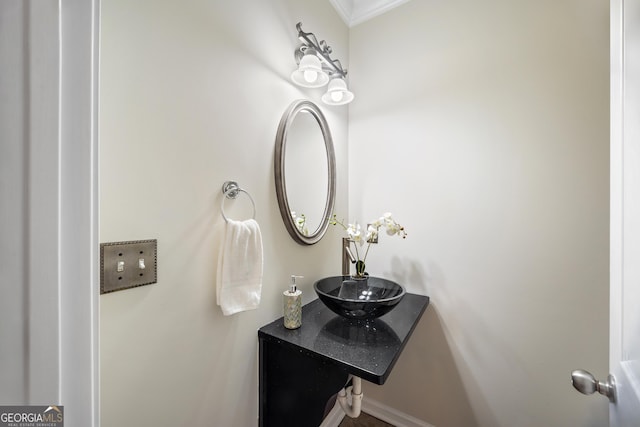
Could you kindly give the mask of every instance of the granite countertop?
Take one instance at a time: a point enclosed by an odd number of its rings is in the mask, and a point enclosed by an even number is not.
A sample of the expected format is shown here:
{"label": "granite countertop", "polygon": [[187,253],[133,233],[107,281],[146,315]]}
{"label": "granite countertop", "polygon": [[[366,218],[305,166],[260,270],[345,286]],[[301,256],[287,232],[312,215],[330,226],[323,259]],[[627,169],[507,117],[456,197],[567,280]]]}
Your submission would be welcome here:
{"label": "granite countertop", "polygon": [[285,329],[281,318],[259,329],[258,333],[259,339],[294,348],[307,356],[321,359],[365,380],[381,385],[385,382],[408,340],[429,303],[429,297],[407,293],[394,310],[379,318],[367,321],[355,321],[343,318],[332,312],[319,300],[315,300],[302,307],[302,326],[294,330]]}

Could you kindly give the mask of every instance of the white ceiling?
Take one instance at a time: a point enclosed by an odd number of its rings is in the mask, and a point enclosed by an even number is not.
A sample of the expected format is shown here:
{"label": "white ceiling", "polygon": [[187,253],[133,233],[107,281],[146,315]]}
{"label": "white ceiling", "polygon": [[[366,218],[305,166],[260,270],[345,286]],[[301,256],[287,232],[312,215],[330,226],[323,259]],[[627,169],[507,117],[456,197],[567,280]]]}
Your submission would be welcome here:
{"label": "white ceiling", "polygon": [[352,27],[369,19],[384,13],[410,0],[329,0],[347,25]]}

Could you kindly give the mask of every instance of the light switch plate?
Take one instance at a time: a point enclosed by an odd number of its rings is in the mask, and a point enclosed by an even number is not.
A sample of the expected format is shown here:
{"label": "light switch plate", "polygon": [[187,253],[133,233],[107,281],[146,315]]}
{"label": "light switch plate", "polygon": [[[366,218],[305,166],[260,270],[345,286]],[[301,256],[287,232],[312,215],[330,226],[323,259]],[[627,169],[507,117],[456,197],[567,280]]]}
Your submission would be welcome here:
{"label": "light switch plate", "polygon": [[157,239],[149,240],[102,243],[100,247],[100,264],[101,268],[100,281],[100,290],[101,294],[157,283]]}

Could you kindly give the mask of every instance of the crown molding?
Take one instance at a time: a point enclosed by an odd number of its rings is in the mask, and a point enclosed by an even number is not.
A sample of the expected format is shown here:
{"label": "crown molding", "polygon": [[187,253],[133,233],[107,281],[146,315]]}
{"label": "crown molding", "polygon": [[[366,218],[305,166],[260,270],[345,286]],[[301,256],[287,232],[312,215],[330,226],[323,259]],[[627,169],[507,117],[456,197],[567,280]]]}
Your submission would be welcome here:
{"label": "crown molding", "polygon": [[348,27],[352,27],[401,5],[410,0],[329,0]]}

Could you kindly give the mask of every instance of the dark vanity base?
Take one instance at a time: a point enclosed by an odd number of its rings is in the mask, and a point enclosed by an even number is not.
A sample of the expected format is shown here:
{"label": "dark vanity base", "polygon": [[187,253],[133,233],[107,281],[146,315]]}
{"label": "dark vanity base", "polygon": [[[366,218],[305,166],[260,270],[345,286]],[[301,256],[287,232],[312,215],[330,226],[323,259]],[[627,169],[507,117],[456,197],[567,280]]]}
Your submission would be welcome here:
{"label": "dark vanity base", "polygon": [[346,383],[350,374],[379,385],[384,384],[410,336],[429,303],[429,297],[407,293],[393,311],[377,319],[359,322],[345,319],[332,312],[317,299],[303,307],[301,328],[293,330],[285,329],[281,318],[263,327],[258,331],[259,341],[259,386],[260,390],[259,417],[259,427],[281,427],[285,426],[316,427],[320,425],[326,414],[333,406],[333,398]]}
{"label": "dark vanity base", "polygon": [[347,383],[348,373],[320,360],[303,355],[287,346],[260,340],[260,406],[259,423],[260,427],[282,426],[316,427],[320,425],[326,414],[333,407],[334,395]]}

